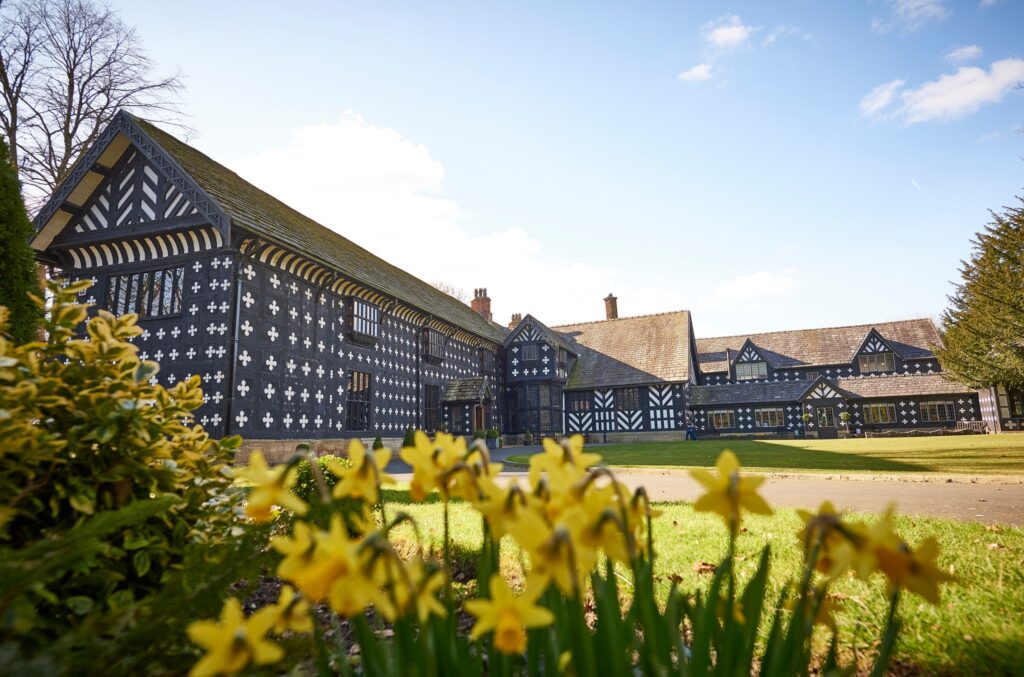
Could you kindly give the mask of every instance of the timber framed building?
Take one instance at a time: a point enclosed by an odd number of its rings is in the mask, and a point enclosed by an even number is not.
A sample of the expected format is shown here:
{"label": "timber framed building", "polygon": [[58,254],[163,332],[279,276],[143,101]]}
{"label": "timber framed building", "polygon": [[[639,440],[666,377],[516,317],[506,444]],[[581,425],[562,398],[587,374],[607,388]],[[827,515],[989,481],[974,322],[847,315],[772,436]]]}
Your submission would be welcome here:
{"label": "timber framed building", "polygon": [[945,379],[931,349],[940,338],[929,320],[696,340],[689,311],[619,318],[614,297],[605,298],[606,320],[551,328],[529,314],[506,327],[493,321],[486,289],[477,289],[469,307],[297,212],[165,131],[122,111],[102,133],[36,217],[33,244],[39,260],[60,270],[66,278],[94,280],[85,300],[116,313],[136,312],[145,331],[137,340],[142,356],[162,363],[158,379],[168,385],[195,373],[203,376],[205,403],[195,416],[213,435],[237,434],[263,443],[379,436],[396,439],[409,427],[465,433],[496,426],[508,435],[583,432],[614,438],[679,436],[689,421],[706,434],[792,433],[806,428],[827,437],[847,423],[850,431],[948,427],[985,418],[991,429],[1024,428],[1024,395],[1013,391],[976,392]]}

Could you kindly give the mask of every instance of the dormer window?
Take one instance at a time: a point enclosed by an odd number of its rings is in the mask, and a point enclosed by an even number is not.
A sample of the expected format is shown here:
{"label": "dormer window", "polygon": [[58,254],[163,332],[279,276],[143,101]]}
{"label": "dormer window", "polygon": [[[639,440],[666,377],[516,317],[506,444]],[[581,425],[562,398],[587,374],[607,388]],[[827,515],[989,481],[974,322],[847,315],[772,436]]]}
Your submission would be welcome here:
{"label": "dormer window", "polygon": [[858,359],[859,369],[861,373],[873,373],[890,372],[895,371],[895,364],[893,352],[879,352],[868,354],[860,355]]}
{"label": "dormer window", "polygon": [[351,297],[348,304],[348,326],[350,337],[355,343],[374,344],[379,336],[379,311],[378,307],[362,299]]}
{"label": "dormer window", "polygon": [[752,362],[736,363],[735,368],[737,381],[758,380],[763,380],[767,378],[767,364],[763,361]]}
{"label": "dormer window", "polygon": [[425,361],[435,364],[440,364],[444,360],[445,337],[442,333],[435,329],[425,326],[422,330],[422,353]]}

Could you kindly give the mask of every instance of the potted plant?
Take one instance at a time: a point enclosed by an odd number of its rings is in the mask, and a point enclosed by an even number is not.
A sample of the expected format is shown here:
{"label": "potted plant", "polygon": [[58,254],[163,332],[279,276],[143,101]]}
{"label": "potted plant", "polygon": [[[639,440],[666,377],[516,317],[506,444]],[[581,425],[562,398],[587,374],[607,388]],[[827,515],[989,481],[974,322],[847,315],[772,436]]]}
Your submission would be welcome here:
{"label": "potted plant", "polygon": [[498,429],[494,427],[491,428],[486,431],[486,442],[488,449],[495,450],[499,448],[499,443],[500,435]]}
{"label": "potted plant", "polygon": [[811,432],[809,429],[810,424],[812,420],[812,415],[809,413],[804,413],[801,417],[803,424],[804,437],[811,437]]}
{"label": "potted plant", "polygon": [[850,433],[849,428],[849,423],[851,419],[851,415],[848,411],[844,411],[839,414],[839,418],[842,425],[844,429],[843,436],[844,438],[849,436]]}
{"label": "potted plant", "polygon": [[528,429],[523,436],[523,444],[528,446],[533,444],[534,440],[532,432]]}

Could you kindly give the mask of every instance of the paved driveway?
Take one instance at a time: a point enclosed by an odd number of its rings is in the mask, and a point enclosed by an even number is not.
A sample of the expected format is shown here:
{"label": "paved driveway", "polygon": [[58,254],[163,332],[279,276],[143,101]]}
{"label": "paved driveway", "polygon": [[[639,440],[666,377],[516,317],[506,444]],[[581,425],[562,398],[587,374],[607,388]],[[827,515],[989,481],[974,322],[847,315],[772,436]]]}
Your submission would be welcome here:
{"label": "paved driveway", "polygon": [[[879,513],[890,503],[895,503],[899,513],[904,514],[951,518],[986,523],[1024,525],[1024,482],[1003,483],[982,477],[976,482],[960,479],[951,483],[940,477],[923,481],[906,481],[890,477],[853,479],[790,475],[782,477],[770,476],[762,487],[762,495],[772,504],[777,506],[815,508],[824,500],[831,500],[838,508]],[[617,472],[620,479],[632,489],[644,485],[653,500],[668,501],[693,501],[702,493],[700,486],[682,470],[630,470]],[[409,466],[394,458],[386,471],[403,481],[411,479]],[[502,461],[511,455],[530,453],[538,448],[514,447],[496,451],[493,455],[494,461]],[[509,469],[502,476],[526,478],[525,471]]]}

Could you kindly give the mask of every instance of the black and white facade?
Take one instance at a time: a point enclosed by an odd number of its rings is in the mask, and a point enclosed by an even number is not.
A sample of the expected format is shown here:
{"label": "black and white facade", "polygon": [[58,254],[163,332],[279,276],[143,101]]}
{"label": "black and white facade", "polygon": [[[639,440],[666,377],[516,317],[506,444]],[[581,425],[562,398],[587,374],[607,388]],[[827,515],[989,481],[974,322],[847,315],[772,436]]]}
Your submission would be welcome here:
{"label": "black and white facade", "polygon": [[1011,424],[1024,426],[1024,397],[1006,390],[979,394],[945,380],[930,348],[939,338],[929,321],[696,340],[688,311],[618,319],[613,296],[605,321],[550,328],[529,314],[507,329],[491,321],[486,289],[476,290],[471,308],[299,214],[164,131],[123,113],[112,122],[37,216],[34,246],[40,259],[72,279],[89,278],[95,283],[82,298],[114,313],[138,312],[144,333],[136,340],[142,356],[162,364],[157,379],[168,386],[198,373],[206,394],[196,419],[215,435],[238,434],[253,440],[335,439],[368,436],[401,437],[409,427],[467,433],[496,426],[507,434],[679,434],[691,420],[703,433],[738,434],[831,430],[847,423],[850,430],[947,426],[981,419],[985,406]]}

